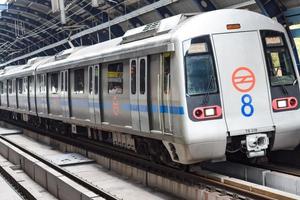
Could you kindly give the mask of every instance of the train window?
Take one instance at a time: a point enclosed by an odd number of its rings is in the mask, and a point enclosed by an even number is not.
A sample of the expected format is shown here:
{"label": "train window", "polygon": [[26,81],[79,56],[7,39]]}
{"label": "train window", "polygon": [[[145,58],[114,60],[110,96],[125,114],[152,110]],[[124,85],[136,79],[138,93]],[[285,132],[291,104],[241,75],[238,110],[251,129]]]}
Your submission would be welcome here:
{"label": "train window", "polygon": [[12,93],[15,93],[16,91],[16,80],[14,78],[12,81]]}
{"label": "train window", "polygon": [[17,79],[18,91],[19,94],[22,94],[23,90],[23,79]]}
{"label": "train window", "polygon": [[89,93],[92,94],[93,86],[93,67],[89,67],[88,69],[89,73]]}
{"label": "train window", "polygon": [[59,73],[51,73],[50,76],[50,88],[49,88],[51,93],[54,94],[56,94],[58,91],[58,87]]}
{"label": "train window", "polygon": [[140,94],[145,94],[146,84],[146,63],[145,59],[141,59],[140,62]]}
{"label": "train window", "polygon": [[28,89],[27,77],[23,78],[23,93],[26,94]]}
{"label": "train window", "polygon": [[132,95],[136,94],[136,60],[132,60],[131,63],[131,94],[134,94]]}
{"label": "train window", "polygon": [[29,76],[28,78],[29,86],[29,93],[31,93],[31,95],[34,91],[34,77],[33,76]]}
{"label": "train window", "polygon": [[164,78],[164,93],[167,94],[169,93],[170,87],[170,62],[171,54],[169,53],[164,53],[163,56],[163,64],[164,76],[163,80]]}
{"label": "train window", "polygon": [[286,42],[284,34],[279,32],[273,31],[261,31],[265,54],[268,72],[270,79],[271,86],[290,85],[296,83],[296,77],[292,60],[289,49]]}
{"label": "train window", "polygon": [[123,63],[115,63],[113,64],[109,64],[108,67],[108,75],[107,73],[108,81],[108,93],[111,94],[122,94],[123,92]]}
{"label": "train window", "polygon": [[11,94],[12,94],[13,91],[12,86],[12,80],[7,80],[8,89],[8,93]]}
{"label": "train window", "polygon": [[39,89],[40,94],[43,90],[42,87],[43,89],[43,79],[41,74],[40,74],[37,76],[39,88]]}
{"label": "train window", "polygon": [[68,91],[68,71],[64,71],[66,72],[64,73],[65,75],[65,79],[64,77],[65,83],[64,82],[65,85],[65,91]]}
{"label": "train window", "polygon": [[78,93],[84,93],[84,69],[76,69],[78,70],[74,70],[74,91]]}
{"label": "train window", "polygon": [[1,80],[0,83],[0,94],[3,94],[4,92],[3,86],[3,82]]}
{"label": "train window", "polygon": [[61,81],[60,79],[61,83],[61,91],[64,91],[64,79],[63,81],[64,77],[64,75],[63,77],[64,72],[60,72],[60,77]]}
{"label": "train window", "polygon": [[211,93],[215,93],[218,91],[217,82],[212,50],[211,49],[211,45],[209,36],[204,36],[202,37],[194,38],[186,41],[183,43],[185,63],[186,81],[187,95],[201,95]]}
{"label": "train window", "polygon": [[96,65],[94,71],[95,69],[95,78],[94,76],[95,83],[94,87],[95,86],[94,88],[96,96],[98,94],[99,86],[98,88],[99,82],[99,67],[97,66]]}

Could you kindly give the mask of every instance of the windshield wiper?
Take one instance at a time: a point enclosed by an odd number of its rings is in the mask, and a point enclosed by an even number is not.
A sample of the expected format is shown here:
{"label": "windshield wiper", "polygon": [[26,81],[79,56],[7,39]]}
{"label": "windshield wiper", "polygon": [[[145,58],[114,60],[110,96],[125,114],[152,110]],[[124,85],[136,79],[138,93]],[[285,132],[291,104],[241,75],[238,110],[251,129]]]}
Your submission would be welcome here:
{"label": "windshield wiper", "polygon": [[289,93],[285,86],[286,85],[280,85],[281,87],[282,93],[287,96]]}
{"label": "windshield wiper", "polygon": [[293,82],[293,86],[297,84],[298,80],[297,77]]}
{"label": "windshield wiper", "polygon": [[212,75],[210,77],[208,86],[206,90],[208,92],[206,92],[202,102],[201,104],[204,106],[208,103],[209,99],[210,90],[211,90],[213,84],[212,84],[214,79],[216,78]]}

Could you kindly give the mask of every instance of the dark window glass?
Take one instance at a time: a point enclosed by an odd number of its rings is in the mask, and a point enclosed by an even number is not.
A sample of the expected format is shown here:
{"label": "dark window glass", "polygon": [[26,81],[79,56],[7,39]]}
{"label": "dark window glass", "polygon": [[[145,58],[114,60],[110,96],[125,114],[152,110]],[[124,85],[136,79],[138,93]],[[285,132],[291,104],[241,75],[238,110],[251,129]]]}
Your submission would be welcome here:
{"label": "dark window glass", "polygon": [[108,75],[107,73],[108,81],[108,93],[111,94],[122,94],[123,92],[123,63],[115,63],[113,64],[109,64],[108,67]]}
{"label": "dark window glass", "polygon": [[131,63],[131,94],[136,94],[136,60],[132,60]]}
{"label": "dark window glass", "polygon": [[145,59],[141,59],[140,62],[140,94],[145,94],[146,84],[146,64]]}
{"label": "dark window glass", "polygon": [[11,94],[12,94],[13,91],[12,86],[12,80],[7,80],[8,89],[8,93]]}
{"label": "dark window glass", "polygon": [[4,92],[3,86],[3,82],[1,80],[0,83],[0,93],[3,94]]}
{"label": "dark window glass", "polygon": [[53,73],[51,74],[50,75],[50,87],[49,89],[52,94],[56,94],[58,91],[58,87],[59,73]]}
{"label": "dark window glass", "polygon": [[28,88],[27,77],[26,77],[24,78],[23,79],[23,93],[26,94],[28,90]]}
{"label": "dark window glass", "polygon": [[64,73],[65,75],[65,79],[64,77],[65,83],[65,91],[68,91],[68,71],[64,71],[66,72]]}
{"label": "dark window glass", "polygon": [[74,91],[80,93],[84,93],[84,69],[76,69],[78,70],[74,70]]}
{"label": "dark window glass", "polygon": [[296,77],[292,60],[285,38],[284,34],[279,32],[271,31],[261,31],[264,47],[266,60],[271,86],[290,85],[296,83]]}
{"label": "dark window glass", "polygon": [[61,79],[60,83],[61,81],[61,91],[64,91],[64,79],[63,81],[64,77],[63,74],[65,73],[63,72],[59,73],[61,74],[60,79]]}
{"label": "dark window glass", "polygon": [[217,84],[217,80],[215,74],[215,70],[212,51],[211,52],[210,40],[208,36],[196,38],[184,42],[185,69],[186,71],[186,79],[187,95],[201,95],[209,93],[215,93],[218,91]]}
{"label": "dark window glass", "polygon": [[32,94],[34,91],[34,77],[32,76],[30,76],[28,82],[29,80],[29,92]]}
{"label": "dark window glass", "polygon": [[171,54],[169,53],[165,53],[163,56],[163,61],[164,77],[164,93],[167,94],[169,93],[170,87],[170,62]]}
{"label": "dark window glass", "polygon": [[92,94],[93,86],[93,73],[92,69],[94,68],[90,67],[89,68],[89,93]]}
{"label": "dark window glass", "polygon": [[12,93],[15,93],[16,91],[16,79],[13,79],[12,82]]}
{"label": "dark window glass", "polygon": [[43,76],[39,74],[37,77],[37,79],[39,87],[39,92],[41,93],[43,90]]}
{"label": "dark window glass", "polygon": [[23,90],[23,79],[17,79],[18,91],[19,94],[22,94]]}
{"label": "dark window glass", "polygon": [[99,67],[97,66],[95,66],[95,87],[94,88],[96,96],[98,94],[99,86],[98,88],[99,84]]}

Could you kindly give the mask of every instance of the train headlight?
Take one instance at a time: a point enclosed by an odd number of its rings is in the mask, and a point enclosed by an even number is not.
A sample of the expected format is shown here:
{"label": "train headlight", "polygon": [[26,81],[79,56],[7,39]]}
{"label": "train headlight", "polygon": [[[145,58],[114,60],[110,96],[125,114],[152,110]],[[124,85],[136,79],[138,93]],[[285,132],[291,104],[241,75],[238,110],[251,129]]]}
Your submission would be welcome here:
{"label": "train headlight", "polygon": [[220,118],[222,115],[222,110],[220,106],[216,105],[217,106],[198,107],[193,110],[193,117],[198,120],[204,120]]}
{"label": "train headlight", "polygon": [[285,97],[283,98],[278,98],[273,100],[272,105],[274,111],[280,111],[289,110],[297,108],[298,104],[298,100],[294,97]]}
{"label": "train headlight", "polygon": [[205,113],[205,115],[206,117],[215,116],[216,114],[215,108],[206,108],[208,109],[204,109]]}
{"label": "train headlight", "polygon": [[278,100],[277,103],[277,107],[280,108],[286,108],[287,106],[287,100]]}

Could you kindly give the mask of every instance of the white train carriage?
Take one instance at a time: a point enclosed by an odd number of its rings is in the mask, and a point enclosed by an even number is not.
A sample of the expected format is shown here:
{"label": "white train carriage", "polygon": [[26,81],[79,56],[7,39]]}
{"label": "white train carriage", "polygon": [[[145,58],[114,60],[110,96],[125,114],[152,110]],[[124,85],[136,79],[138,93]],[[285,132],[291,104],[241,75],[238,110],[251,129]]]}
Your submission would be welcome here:
{"label": "white train carriage", "polygon": [[[298,123],[300,94],[298,80],[299,76],[286,32],[280,24],[266,17],[256,13],[242,10],[220,10],[197,15],[182,14],[131,30],[122,37],[91,46],[68,50],[55,57],[45,59],[37,64],[31,64],[32,75],[22,74],[22,70],[15,75],[1,74],[1,109],[26,114],[25,121],[33,121],[40,126],[62,132],[68,131],[77,134],[87,132],[89,137],[133,150],[140,154],[145,154],[164,162],[191,164],[206,160],[223,159],[226,153],[241,151],[246,153],[248,157],[264,156],[268,150],[293,148],[300,143],[300,123]],[[19,104],[14,110],[10,110],[14,101],[5,88],[5,84],[21,79],[19,87],[30,86],[30,76],[34,75],[36,111],[32,114],[32,93],[27,92],[27,99],[16,94]],[[8,102],[2,102],[7,97]]]}

